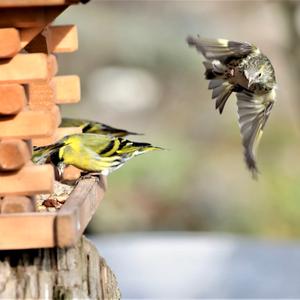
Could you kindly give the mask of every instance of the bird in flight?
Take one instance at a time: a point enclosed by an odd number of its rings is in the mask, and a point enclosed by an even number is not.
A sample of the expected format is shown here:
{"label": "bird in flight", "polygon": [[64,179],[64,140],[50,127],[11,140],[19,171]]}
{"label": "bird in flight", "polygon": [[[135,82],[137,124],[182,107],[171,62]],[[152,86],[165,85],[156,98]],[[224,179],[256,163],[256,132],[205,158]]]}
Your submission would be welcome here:
{"label": "bird in flight", "polygon": [[238,117],[244,151],[245,162],[248,168],[256,178],[258,172],[255,153],[267,121],[276,98],[276,81],[274,69],[269,59],[254,45],[247,42],[239,42],[222,39],[207,39],[207,38],[187,36],[187,42],[190,46],[194,47],[204,56],[205,60],[203,63],[205,67],[205,78],[210,81],[208,88],[212,90],[212,97],[215,102],[215,106],[221,115],[230,95],[235,92],[237,97]]}

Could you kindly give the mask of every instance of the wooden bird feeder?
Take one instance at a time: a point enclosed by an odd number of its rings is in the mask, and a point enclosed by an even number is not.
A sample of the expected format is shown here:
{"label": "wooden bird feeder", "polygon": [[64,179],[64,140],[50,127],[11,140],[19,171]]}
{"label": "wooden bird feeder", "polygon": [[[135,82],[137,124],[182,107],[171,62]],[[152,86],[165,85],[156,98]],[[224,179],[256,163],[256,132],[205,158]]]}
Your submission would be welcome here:
{"label": "wooden bird feeder", "polygon": [[[0,0],[0,251],[0,276],[1,282],[0,299],[119,299],[120,295],[115,277],[103,258],[99,256],[96,249],[82,234],[103,197],[106,186],[105,177],[80,180],[59,210],[39,212],[36,204],[39,194],[51,194],[54,188],[54,171],[52,165],[34,165],[31,161],[33,145],[41,146],[53,143],[65,135],[81,132],[76,128],[59,128],[61,117],[59,105],[79,102],[80,98],[80,81],[77,75],[57,75],[58,67],[55,54],[72,52],[78,49],[77,27],[73,25],[53,26],[52,21],[70,5],[85,1],[75,0]],[[80,178],[80,170],[73,167],[67,167],[63,176],[67,181]]]}
{"label": "wooden bird feeder", "polygon": [[[57,212],[39,212],[35,210],[35,200],[37,194],[53,192],[54,182],[54,171],[51,165],[35,165],[31,162],[32,146],[43,146],[54,142],[66,135],[81,132],[78,128],[58,128],[61,121],[59,105],[79,102],[80,98],[80,78],[75,75],[57,75],[58,66],[55,54],[60,53],[69,53],[77,50],[78,46],[77,29],[75,25],[64,25],[56,26],[51,24],[70,4],[77,4],[81,0],[0,0],[0,206],[1,210],[0,219],[0,250],[59,247],[69,247],[75,245],[82,234],[103,197],[107,182],[101,176],[99,180],[94,178],[82,180],[75,188],[63,206]],[[64,176],[68,179],[74,179],[80,176],[80,171],[73,168],[67,168]]]}

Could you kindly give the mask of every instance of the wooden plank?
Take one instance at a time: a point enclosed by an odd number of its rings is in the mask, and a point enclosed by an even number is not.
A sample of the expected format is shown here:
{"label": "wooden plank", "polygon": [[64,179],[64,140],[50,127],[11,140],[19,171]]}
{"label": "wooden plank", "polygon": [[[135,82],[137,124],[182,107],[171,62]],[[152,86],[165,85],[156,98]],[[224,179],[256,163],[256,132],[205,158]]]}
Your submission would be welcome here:
{"label": "wooden plank", "polygon": [[49,111],[49,112],[52,116],[55,123],[56,130],[58,129],[56,128],[60,125],[61,121],[61,116],[59,106],[56,105],[52,107]]}
{"label": "wooden plank", "polygon": [[0,196],[19,195],[32,195],[42,193],[50,193],[53,191],[54,179],[54,171],[52,165],[38,165],[28,164],[18,171],[14,172],[4,172],[0,173]]}
{"label": "wooden plank", "polygon": [[56,55],[48,55],[47,59],[48,69],[48,78],[46,79],[50,80],[50,79],[55,76],[58,71],[58,65],[57,60],[55,56]]}
{"label": "wooden plank", "polygon": [[100,175],[100,179],[96,178],[82,179],[78,184],[69,197],[66,202],[58,212],[56,220],[56,239],[58,247],[68,247],[74,245],[80,237],[99,205],[104,195],[106,187],[106,178]]}
{"label": "wooden plank", "polygon": [[56,93],[56,89],[54,80],[52,79],[53,80],[42,82],[33,82],[29,84],[28,85],[27,89],[28,99],[29,106],[31,110],[51,109],[55,105]]}
{"label": "wooden plank", "polygon": [[25,91],[23,86],[18,84],[1,84],[0,87],[0,115],[13,115],[19,113],[25,106],[26,102],[26,98]]}
{"label": "wooden plank", "polygon": [[57,76],[53,79],[55,83],[56,89],[56,102],[57,104],[61,104],[76,103],[80,101],[81,96],[80,83],[80,79],[78,76],[74,75],[69,75],[67,76]]}
{"label": "wooden plank", "polygon": [[9,214],[12,213],[16,213],[33,212],[34,210],[34,205],[33,201],[34,200],[29,197],[23,196],[6,196],[2,199],[1,208],[1,213],[5,213]]}
{"label": "wooden plank", "polygon": [[50,33],[49,34],[49,44],[48,44],[50,52],[59,53],[73,52],[77,50],[78,48],[78,36],[77,27],[74,25],[61,25],[59,26],[51,26],[49,29]]}
{"label": "wooden plank", "polygon": [[32,81],[39,80],[47,80],[52,74],[55,67],[56,62],[55,57],[50,56],[40,53],[35,53],[33,54],[19,54],[12,58],[13,59],[2,60],[0,66],[0,83],[19,83],[23,84],[28,83]]}
{"label": "wooden plank", "polygon": [[43,53],[50,54],[49,44],[50,42],[50,33],[49,26],[47,26],[36,36],[32,40],[31,42],[26,45],[25,50],[30,53]]}
{"label": "wooden plank", "polygon": [[39,33],[43,31],[44,27],[42,25],[42,27],[24,28],[19,28],[19,32],[21,41],[21,47],[22,49],[26,47],[26,45],[32,41]]}
{"label": "wooden plank", "polygon": [[11,249],[20,249],[41,248],[54,247],[55,245],[54,226],[56,213],[16,213],[12,214],[0,214],[0,250]]}
{"label": "wooden plank", "polygon": [[52,111],[48,111],[23,111],[18,114],[14,117],[8,118],[1,118],[0,123],[0,138],[16,138],[23,139],[36,138],[40,138],[53,135],[58,125],[58,116]]}
{"label": "wooden plank", "polygon": [[52,144],[56,142],[62,138],[67,135],[78,133],[82,133],[82,129],[77,127],[68,127],[64,128],[57,128],[56,132],[51,136],[46,138],[38,138],[32,139],[32,142],[33,146],[44,146]]}
{"label": "wooden plank", "polygon": [[23,28],[19,29],[19,31],[21,42],[21,48],[26,48],[30,52],[36,52],[51,53],[49,52],[57,53],[72,52],[78,50],[78,36],[77,27],[74,25],[61,25],[57,26],[49,26],[44,29],[44,27]]}
{"label": "wooden plank", "polygon": [[59,109],[58,105],[53,106],[51,109],[48,110],[48,111],[52,117],[55,125],[55,130],[57,130],[57,127],[60,125],[61,121],[60,109]]}
{"label": "wooden plank", "polygon": [[20,50],[21,48],[21,42],[19,33],[17,29],[13,28],[4,28],[0,29],[0,42],[1,40],[0,47],[0,58],[6,58],[15,56]]}
{"label": "wooden plank", "polygon": [[19,7],[38,6],[46,6],[61,5],[65,5],[76,4],[80,2],[80,0],[1,0],[0,3],[0,7]]}
{"label": "wooden plank", "polygon": [[31,158],[31,147],[29,144],[22,140],[10,139],[12,140],[4,140],[0,141],[0,170],[3,171],[8,171],[17,170],[23,167]]}
{"label": "wooden plank", "polygon": [[45,28],[28,43],[25,48],[27,52],[34,53],[58,53],[73,52],[78,49],[78,36],[77,29],[75,25],[61,25],[59,26],[48,26]]}
{"label": "wooden plank", "polygon": [[[0,28],[12,27],[21,28],[44,27],[50,23],[61,13],[67,8],[67,5],[60,6],[42,7],[16,7],[4,8],[0,10]],[[1,5],[6,0],[1,0],[0,4]]]}

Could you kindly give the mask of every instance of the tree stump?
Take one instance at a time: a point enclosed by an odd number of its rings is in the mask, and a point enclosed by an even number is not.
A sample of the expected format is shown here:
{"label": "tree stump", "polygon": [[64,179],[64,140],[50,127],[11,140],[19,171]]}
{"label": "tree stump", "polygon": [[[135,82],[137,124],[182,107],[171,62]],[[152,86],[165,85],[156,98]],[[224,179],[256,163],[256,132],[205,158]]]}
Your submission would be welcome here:
{"label": "tree stump", "polygon": [[120,299],[120,294],[115,276],[107,265],[105,261],[98,253],[94,245],[83,236],[74,247],[62,249],[58,248],[34,249],[26,250],[4,251],[0,251],[0,299],[106,299]]}

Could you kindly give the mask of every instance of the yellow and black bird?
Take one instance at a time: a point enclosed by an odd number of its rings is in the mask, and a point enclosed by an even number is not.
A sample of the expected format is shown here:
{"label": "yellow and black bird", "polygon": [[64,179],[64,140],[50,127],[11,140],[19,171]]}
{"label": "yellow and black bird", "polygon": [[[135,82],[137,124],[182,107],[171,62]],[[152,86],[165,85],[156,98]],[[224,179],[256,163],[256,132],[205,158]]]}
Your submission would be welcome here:
{"label": "yellow and black bird", "polygon": [[130,135],[142,135],[139,133],[131,132],[123,129],[115,128],[111,126],[98,122],[83,119],[67,118],[62,118],[62,123],[61,121],[60,127],[79,127],[81,128],[83,133],[93,133],[98,134],[109,135],[117,137],[124,137]]}
{"label": "yellow and black bird", "polygon": [[41,164],[49,162],[56,166],[61,176],[65,166],[70,165],[74,166],[88,173],[93,173],[106,175],[119,168],[127,161],[134,157],[150,151],[159,150],[163,149],[159,147],[155,147],[148,143],[134,142],[128,140],[120,137],[113,137],[106,135],[84,133],[80,134],[74,134],[64,137],[56,143],[48,146],[40,147],[36,147],[34,150],[32,159],[34,163]]}
{"label": "yellow and black bird", "polygon": [[245,159],[247,166],[255,177],[258,171],[256,163],[255,152],[276,97],[276,81],[274,69],[269,59],[254,45],[247,42],[238,42],[222,39],[209,39],[198,36],[197,38],[189,36],[187,39],[188,44],[196,48],[207,59],[203,62],[205,67],[205,78],[209,80],[209,89],[212,89],[212,97],[215,101],[215,106],[221,114],[228,99],[232,92],[236,92],[238,109],[239,123],[243,142]]}

